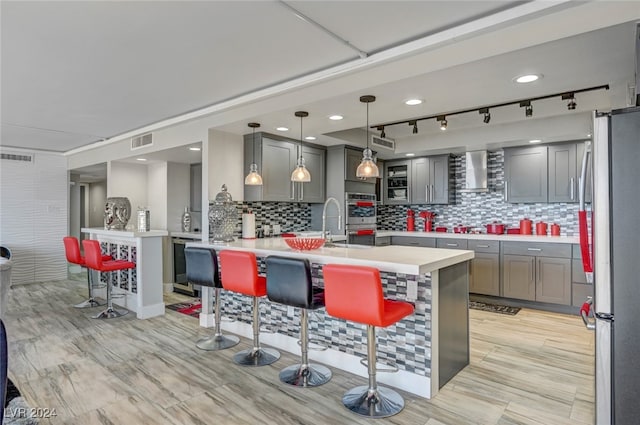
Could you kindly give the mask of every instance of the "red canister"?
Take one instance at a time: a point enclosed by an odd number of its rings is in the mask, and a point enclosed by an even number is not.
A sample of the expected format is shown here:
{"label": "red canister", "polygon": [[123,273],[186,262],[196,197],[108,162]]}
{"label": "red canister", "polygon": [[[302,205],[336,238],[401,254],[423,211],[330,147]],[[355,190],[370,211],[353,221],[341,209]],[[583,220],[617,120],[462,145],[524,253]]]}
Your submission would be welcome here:
{"label": "red canister", "polygon": [[407,212],[407,231],[415,231],[415,220],[414,211],[410,209]]}
{"label": "red canister", "polygon": [[533,234],[532,233],[532,222],[529,218],[525,218],[521,220],[520,221],[520,234],[529,235]]}
{"label": "red canister", "polygon": [[551,236],[560,236],[560,227],[557,223],[553,223],[551,226]]}
{"label": "red canister", "polygon": [[536,224],[536,234],[539,235],[547,235],[547,225],[546,223],[541,221]]}

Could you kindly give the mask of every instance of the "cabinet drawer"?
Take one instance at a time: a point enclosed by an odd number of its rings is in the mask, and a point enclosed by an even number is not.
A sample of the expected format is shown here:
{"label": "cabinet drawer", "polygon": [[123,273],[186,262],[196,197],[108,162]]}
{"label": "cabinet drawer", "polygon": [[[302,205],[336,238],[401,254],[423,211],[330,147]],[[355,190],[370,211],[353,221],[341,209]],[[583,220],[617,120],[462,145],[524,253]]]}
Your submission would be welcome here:
{"label": "cabinet drawer", "polygon": [[427,247],[436,248],[436,239],[434,238],[421,237],[399,236],[393,236],[391,239],[391,244],[393,245],[412,246]]}
{"label": "cabinet drawer", "polygon": [[386,246],[391,245],[391,238],[390,236],[386,236],[384,237],[376,237],[375,240],[375,245],[378,246]]}
{"label": "cabinet drawer", "polygon": [[467,249],[467,239],[443,238],[438,238],[436,241],[436,248],[457,249]]}
{"label": "cabinet drawer", "polygon": [[532,243],[514,242],[503,242],[503,254],[524,255],[539,256],[561,258],[571,258],[571,244],[563,244],[531,242]]}
{"label": "cabinet drawer", "polygon": [[499,253],[499,241],[483,240],[468,240],[468,249],[477,252],[495,253]]}

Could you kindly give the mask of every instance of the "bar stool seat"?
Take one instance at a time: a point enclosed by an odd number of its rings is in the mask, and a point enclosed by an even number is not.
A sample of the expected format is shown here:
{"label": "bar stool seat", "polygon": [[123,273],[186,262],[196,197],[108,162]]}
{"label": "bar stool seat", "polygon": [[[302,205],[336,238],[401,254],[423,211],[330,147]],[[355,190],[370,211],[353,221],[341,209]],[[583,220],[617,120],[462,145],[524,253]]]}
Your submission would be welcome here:
{"label": "bar stool seat", "polygon": [[[100,245],[97,240],[83,240],[82,243],[84,248],[86,265],[91,269],[102,272],[110,272],[136,268],[136,263],[124,260],[117,260],[103,261],[104,256],[102,255]],[[113,285],[108,284],[107,293],[107,308],[92,318],[101,319],[107,319],[119,317],[126,315],[129,311],[125,309],[119,310],[113,308],[112,299],[112,289]]]}
{"label": "bar stool seat", "polygon": [[186,247],[184,251],[185,253],[187,281],[193,284],[210,287],[214,288],[215,296],[214,306],[215,322],[215,329],[214,333],[211,337],[203,338],[196,342],[196,346],[201,349],[211,351],[221,350],[233,347],[239,343],[239,337],[231,335],[223,335],[221,331],[221,290],[222,286],[219,273],[217,254],[215,250],[207,248],[191,247]]}
{"label": "bar stool seat", "polygon": [[259,297],[266,296],[266,279],[258,274],[256,256],[250,252],[223,250],[220,254],[221,281],[224,289],[246,295],[251,296],[253,305],[253,348],[234,354],[234,362],[244,366],[262,366],[271,364],[279,359],[280,353],[276,350],[269,348],[261,348],[259,342],[260,321],[259,308]]}
{"label": "bar stool seat", "polygon": [[[81,255],[79,242],[77,238],[68,236],[63,238],[66,258],[68,262],[82,267],[87,269],[87,281],[89,298],[83,302],[73,306],[77,308],[86,308],[104,305],[104,302],[100,302],[94,299],[93,292],[92,274],[86,265],[85,258]],[[112,260],[111,255],[102,255],[102,260],[107,261]]]}
{"label": "bar stool seat", "polygon": [[376,350],[375,327],[386,327],[395,323],[405,317],[413,314],[414,308],[412,304],[405,302],[384,299],[379,271],[375,267],[329,264],[323,267],[323,272],[325,288],[325,300],[327,313],[335,317],[367,325],[367,346],[368,350],[367,361],[369,380],[369,386],[359,386],[348,391],[344,395],[342,400],[345,407],[357,414],[371,418],[379,418],[395,415],[403,409],[404,403],[402,396],[392,389],[378,386],[376,380]]}
{"label": "bar stool seat", "polygon": [[287,367],[280,372],[279,377],[282,382],[299,387],[313,387],[321,385],[329,381],[333,374],[327,367],[317,364],[309,364],[308,357],[309,342],[308,329],[308,311],[325,307],[324,289],[313,286],[309,261],[305,259],[299,259],[277,256],[268,256],[265,261],[266,265],[267,289],[267,296],[270,301],[301,309],[300,329],[301,363]]}

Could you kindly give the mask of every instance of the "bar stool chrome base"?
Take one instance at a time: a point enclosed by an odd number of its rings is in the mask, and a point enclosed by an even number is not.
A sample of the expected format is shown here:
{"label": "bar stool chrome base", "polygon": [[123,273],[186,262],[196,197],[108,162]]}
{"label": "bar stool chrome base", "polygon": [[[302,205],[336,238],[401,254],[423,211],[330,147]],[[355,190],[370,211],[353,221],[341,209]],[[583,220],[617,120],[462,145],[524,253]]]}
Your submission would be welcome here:
{"label": "bar stool chrome base", "polygon": [[298,364],[289,366],[281,370],[279,376],[281,382],[298,387],[314,387],[322,385],[328,382],[332,376],[332,372],[325,366],[317,364],[310,364],[303,368],[303,364]]}
{"label": "bar stool chrome base", "polygon": [[271,364],[278,360],[280,357],[280,353],[276,350],[268,348],[253,348],[241,351],[235,354],[233,359],[235,363],[244,366],[263,366]]}
{"label": "bar stool chrome base", "polygon": [[111,307],[108,308],[97,315],[92,317],[95,319],[109,319],[121,317],[129,313],[129,310],[118,310]]}
{"label": "bar stool chrome base", "polygon": [[196,347],[203,350],[210,351],[215,351],[227,349],[233,347],[239,343],[239,338],[235,336],[231,335],[213,335],[213,336],[201,339],[196,342]]}
{"label": "bar stool chrome base", "polygon": [[106,302],[100,302],[92,298],[80,303],[73,306],[76,308],[80,308],[78,309],[87,308],[101,306],[106,304]]}
{"label": "bar stool chrome base", "polygon": [[362,416],[372,418],[382,418],[392,416],[400,412],[404,407],[404,401],[401,395],[394,390],[384,387],[379,387],[371,392],[369,386],[358,386],[346,392],[342,399],[344,406],[351,411]]}

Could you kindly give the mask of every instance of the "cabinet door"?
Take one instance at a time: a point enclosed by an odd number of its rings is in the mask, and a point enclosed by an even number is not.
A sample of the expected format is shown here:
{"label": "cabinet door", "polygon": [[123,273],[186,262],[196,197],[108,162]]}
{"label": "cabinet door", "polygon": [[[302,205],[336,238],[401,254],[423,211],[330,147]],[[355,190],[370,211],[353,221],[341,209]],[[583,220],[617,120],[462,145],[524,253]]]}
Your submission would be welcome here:
{"label": "cabinet door", "polygon": [[297,159],[297,147],[294,143],[263,138],[262,143],[262,166],[263,188],[263,201],[281,201],[290,202],[295,200],[295,192],[294,184],[291,180],[291,174],[296,165]]}
{"label": "cabinet door", "polygon": [[426,204],[429,200],[428,196],[429,184],[429,158],[418,158],[411,161],[411,180],[410,184],[411,190],[410,202],[413,204]]}
{"label": "cabinet door", "polygon": [[385,171],[384,176],[385,184],[384,186],[385,204],[408,204],[411,194],[410,190],[411,168],[411,161],[407,160],[402,161],[391,161],[385,162]]}
{"label": "cabinet door", "polygon": [[535,301],[536,296],[535,283],[535,263],[536,257],[532,256],[510,255],[503,255],[503,297]]}
{"label": "cabinet door", "polygon": [[571,304],[571,259],[542,257],[536,257],[536,301],[569,305]]}
{"label": "cabinet door", "polygon": [[316,148],[308,146],[303,146],[302,151],[306,166],[311,175],[311,181],[307,183],[295,183],[297,186],[297,200],[301,202],[316,203],[321,203],[325,201],[325,157],[326,151]]}
{"label": "cabinet door", "polygon": [[548,202],[578,202],[577,156],[577,147],[575,143],[570,144],[552,145],[548,147]]}
{"label": "cabinet door", "polygon": [[505,183],[506,201],[513,203],[524,203],[547,202],[548,198],[548,192],[547,183],[548,179],[547,166],[547,146],[536,146],[538,147],[514,148],[504,149],[505,161]]}
{"label": "cabinet door", "polygon": [[345,180],[361,182],[365,182],[375,184],[377,179],[375,178],[357,178],[356,173],[357,169],[361,162],[363,157],[363,153],[361,150],[357,150],[346,148],[345,151]]}
{"label": "cabinet door", "polygon": [[430,196],[430,201],[427,203],[436,204],[449,204],[449,155],[442,155],[444,156],[430,157],[429,160],[430,165],[429,170]]}
{"label": "cabinet door", "polygon": [[484,253],[475,253],[475,257],[471,262],[470,292],[480,294],[499,296],[499,254],[491,253]]}
{"label": "cabinet door", "polygon": [[[577,169],[576,174],[578,181],[577,186],[578,191],[579,189],[579,180],[581,177],[582,169],[582,165],[585,147],[585,143],[578,143],[576,146],[576,167]],[[585,202],[591,202],[592,182],[592,166],[587,167],[585,194]],[[576,191],[576,200],[579,201],[578,195]],[[590,164],[593,164],[593,158],[592,156]]]}

